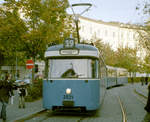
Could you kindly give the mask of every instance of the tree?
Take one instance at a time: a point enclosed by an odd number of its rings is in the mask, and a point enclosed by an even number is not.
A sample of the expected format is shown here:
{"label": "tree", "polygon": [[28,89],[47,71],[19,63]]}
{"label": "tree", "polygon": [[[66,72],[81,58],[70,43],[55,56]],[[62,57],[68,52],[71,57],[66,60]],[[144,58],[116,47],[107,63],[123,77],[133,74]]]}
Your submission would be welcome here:
{"label": "tree", "polygon": [[[27,34],[25,35],[24,40],[24,49],[28,51],[26,51],[27,56],[32,58],[34,62],[38,58],[43,59],[43,55],[45,50],[46,50],[47,45],[54,42],[57,43],[57,44],[62,42],[66,36],[69,36],[70,34],[71,22],[69,17],[69,20],[66,11],[67,6],[68,8],[68,1],[66,0],[24,0],[20,0],[19,5],[20,9],[24,14],[24,16],[26,20],[27,25],[29,28],[29,30]],[[32,78],[34,77],[34,67],[32,71],[33,71]]]}
{"label": "tree", "polygon": [[117,50],[115,56],[116,54],[115,59],[116,57],[116,62],[115,66],[117,67],[121,67],[127,69],[129,73],[133,72],[133,73],[138,71],[139,69],[138,70],[139,66],[139,62],[140,60],[138,56],[137,58],[137,50],[136,48],[134,49],[128,47],[122,48],[124,47],[119,47]]}
{"label": "tree", "polygon": [[[70,33],[74,33],[74,30],[72,26],[72,17],[67,15],[66,10],[68,6],[68,1],[66,0],[18,0],[5,0],[5,2],[2,6],[7,9],[3,9],[4,12],[12,13],[12,11],[16,13],[19,13],[20,15],[17,14],[17,19],[19,19],[24,25],[22,26],[26,29],[24,30],[21,29],[17,26],[21,26],[20,23],[16,24],[16,27],[14,27],[14,31],[18,31],[23,33],[22,35],[16,36],[9,41],[8,37],[9,38],[7,31],[2,31],[6,33],[7,34],[2,34],[6,39],[7,44],[4,45],[9,46],[11,51],[8,52],[15,52],[14,49],[16,49],[25,54],[25,58],[30,58],[34,60],[34,63],[36,59],[43,59],[44,55],[44,52],[49,44],[54,43],[62,43],[62,40],[70,35]],[[2,43],[6,42],[2,38],[1,45],[0,50],[2,50],[5,48],[3,44]],[[11,25],[10,21],[6,22],[6,27]],[[18,21],[19,20],[15,20],[11,22],[17,23]],[[11,36],[11,37],[15,36],[10,31]],[[6,54],[7,57],[10,54]],[[10,42],[14,42],[15,43],[10,43]],[[12,29],[9,30],[11,31]]]}
{"label": "tree", "polygon": [[141,13],[144,17],[148,18],[145,23],[145,25],[141,28],[143,29],[137,30],[137,31],[139,35],[139,38],[138,39],[140,43],[140,45],[143,49],[145,51],[145,55],[144,59],[142,63],[142,66],[143,72],[149,73],[150,63],[149,64],[150,60],[150,57],[149,59],[150,53],[150,36],[149,38],[150,32],[150,18],[149,20],[150,12],[150,1],[143,1],[142,4],[138,4],[136,8],[137,10],[141,12]]}
{"label": "tree", "polygon": [[[17,56],[21,58],[23,58],[24,54],[23,52],[19,52],[21,47],[22,47],[22,36],[27,30],[26,26],[25,25],[24,21],[21,20],[18,13],[17,9],[11,10],[11,11],[6,8],[8,7],[1,7],[0,10],[0,49],[1,65],[14,65],[16,57]],[[18,52],[20,53],[15,53]]]}
{"label": "tree", "polygon": [[115,53],[114,52],[111,48],[109,44],[105,44],[99,39],[97,39],[94,43],[94,44],[99,50],[101,54],[104,59],[104,60],[107,65],[114,66],[115,62]]}
{"label": "tree", "polygon": [[150,1],[147,1],[143,0],[142,4],[138,4],[136,8],[136,10],[137,10],[142,13],[141,15],[145,17],[147,17],[147,19],[144,26],[141,26],[139,30],[137,30],[138,34],[139,34],[139,38],[138,39],[142,47],[145,49],[146,53],[150,53],[150,36],[149,38],[150,32],[150,18],[149,20],[150,12]]}
{"label": "tree", "polygon": [[67,0],[61,1],[63,0],[22,0],[18,1],[12,0],[6,0],[6,2],[4,5],[8,7],[10,9],[14,9],[16,6],[19,11],[20,11],[21,15],[26,23],[27,28],[28,26],[28,31],[23,36],[23,43],[22,41],[23,46],[22,51],[23,49],[26,53],[26,55],[34,60],[38,58],[42,59],[43,57],[44,52],[46,49],[47,45],[53,42],[57,43],[61,43],[62,41],[65,37],[70,35],[71,25],[71,17],[67,16],[66,11],[67,6],[68,8],[68,2]]}
{"label": "tree", "polygon": [[142,64],[143,70],[145,73],[149,74],[150,72],[150,54],[147,54],[144,59],[144,63]]}

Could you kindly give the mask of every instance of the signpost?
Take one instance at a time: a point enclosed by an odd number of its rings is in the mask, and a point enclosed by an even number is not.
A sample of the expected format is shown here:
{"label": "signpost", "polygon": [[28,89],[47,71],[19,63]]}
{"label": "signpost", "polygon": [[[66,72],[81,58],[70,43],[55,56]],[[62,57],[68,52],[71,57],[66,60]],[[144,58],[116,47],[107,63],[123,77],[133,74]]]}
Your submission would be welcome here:
{"label": "signpost", "polygon": [[26,61],[26,68],[28,69],[32,69],[34,67],[34,63],[33,60],[30,59]]}

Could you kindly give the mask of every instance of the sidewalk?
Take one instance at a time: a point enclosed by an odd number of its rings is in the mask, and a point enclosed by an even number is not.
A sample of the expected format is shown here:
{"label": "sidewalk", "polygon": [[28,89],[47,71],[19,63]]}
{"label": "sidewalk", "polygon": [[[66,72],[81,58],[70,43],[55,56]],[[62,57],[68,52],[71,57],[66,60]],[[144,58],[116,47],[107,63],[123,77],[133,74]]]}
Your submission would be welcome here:
{"label": "sidewalk", "polygon": [[[19,103],[18,99],[18,95],[15,93],[14,99],[14,103],[12,104],[10,104],[10,101],[7,107],[7,122],[14,122],[16,120],[20,119],[20,118],[28,116],[28,115],[33,114],[42,110],[43,110],[42,103],[42,99],[38,100],[34,102],[26,102],[26,106],[23,110],[23,108],[19,109],[21,108],[18,108],[18,101]],[[0,119],[0,122],[2,122],[2,119]],[[0,106],[0,111],[1,109],[1,104]]]}
{"label": "sidewalk", "polygon": [[[141,85],[141,83],[134,83],[133,86],[134,89],[141,94],[147,97],[148,95],[148,83],[147,85],[143,84],[145,85]],[[131,85],[132,85],[132,84],[131,83]]]}

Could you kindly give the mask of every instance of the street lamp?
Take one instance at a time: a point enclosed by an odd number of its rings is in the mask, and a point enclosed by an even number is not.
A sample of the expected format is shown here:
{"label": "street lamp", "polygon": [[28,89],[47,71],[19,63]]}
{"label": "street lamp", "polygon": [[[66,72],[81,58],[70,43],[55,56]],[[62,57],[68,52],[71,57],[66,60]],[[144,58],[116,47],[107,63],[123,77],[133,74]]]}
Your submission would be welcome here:
{"label": "street lamp", "polygon": [[[70,6],[75,17],[74,21],[75,21],[76,28],[77,34],[78,43],[80,43],[79,29],[78,24],[79,20],[79,16],[80,14],[80,16],[91,8],[92,4],[88,3],[76,3],[78,4],[73,4]],[[79,14],[76,14],[75,13],[73,9],[73,7],[77,7],[78,6],[87,6],[87,8]]]}

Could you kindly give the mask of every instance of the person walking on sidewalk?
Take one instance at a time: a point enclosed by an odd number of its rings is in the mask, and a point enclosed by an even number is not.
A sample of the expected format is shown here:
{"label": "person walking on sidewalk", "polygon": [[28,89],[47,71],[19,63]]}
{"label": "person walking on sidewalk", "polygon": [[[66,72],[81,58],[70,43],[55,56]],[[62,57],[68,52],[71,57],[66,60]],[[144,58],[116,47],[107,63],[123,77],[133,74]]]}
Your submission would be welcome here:
{"label": "person walking on sidewalk", "polygon": [[140,80],[141,80],[141,84],[143,87],[145,79],[143,75]]}
{"label": "person walking on sidewalk", "polygon": [[148,76],[146,76],[145,79],[145,85],[149,84],[148,83]]}
{"label": "person walking on sidewalk", "polygon": [[0,82],[0,102],[2,103],[2,107],[0,115],[0,119],[1,117],[5,122],[6,118],[6,108],[9,101],[9,98],[14,95],[13,92],[13,87],[11,82],[10,81],[10,76],[6,76],[5,80],[1,81]]}
{"label": "person walking on sidewalk", "polygon": [[148,86],[148,97],[146,106],[144,108],[149,114],[150,112],[150,83]]}
{"label": "person walking on sidewalk", "polygon": [[18,87],[19,101],[19,108],[25,108],[25,96],[27,95],[26,84],[25,86],[24,82],[21,82],[19,87]]}

